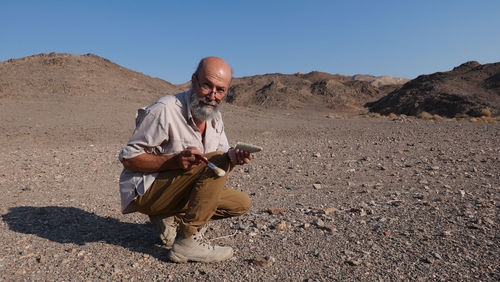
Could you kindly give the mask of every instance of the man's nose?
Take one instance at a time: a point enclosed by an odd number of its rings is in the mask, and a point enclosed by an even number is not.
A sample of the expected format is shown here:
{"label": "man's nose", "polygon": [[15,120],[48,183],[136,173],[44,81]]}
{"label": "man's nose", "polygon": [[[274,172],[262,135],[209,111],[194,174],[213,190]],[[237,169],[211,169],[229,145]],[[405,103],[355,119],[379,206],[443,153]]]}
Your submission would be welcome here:
{"label": "man's nose", "polygon": [[216,91],[212,89],[211,92],[210,91],[207,95],[207,97],[210,101],[214,101],[216,98]]}

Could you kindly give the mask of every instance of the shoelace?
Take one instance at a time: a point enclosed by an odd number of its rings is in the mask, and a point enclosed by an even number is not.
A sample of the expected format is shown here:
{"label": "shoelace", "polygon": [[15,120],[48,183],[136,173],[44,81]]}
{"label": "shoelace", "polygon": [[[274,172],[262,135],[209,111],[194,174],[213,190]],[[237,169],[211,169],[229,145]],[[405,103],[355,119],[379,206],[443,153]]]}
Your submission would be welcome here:
{"label": "shoelace", "polygon": [[207,247],[209,249],[213,250],[214,248],[214,247],[210,242],[209,240],[204,237],[204,235],[208,228],[206,227],[208,226],[205,226],[201,228],[196,235],[194,235],[193,239],[198,242],[201,246]]}

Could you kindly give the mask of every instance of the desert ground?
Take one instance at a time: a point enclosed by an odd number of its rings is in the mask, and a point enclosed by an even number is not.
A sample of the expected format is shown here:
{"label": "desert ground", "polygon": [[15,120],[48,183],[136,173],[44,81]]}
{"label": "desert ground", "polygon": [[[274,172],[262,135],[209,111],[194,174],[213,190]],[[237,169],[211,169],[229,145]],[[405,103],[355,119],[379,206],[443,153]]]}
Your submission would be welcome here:
{"label": "desert ground", "polygon": [[376,118],[364,115],[333,113],[326,109],[277,110],[231,105],[224,105],[223,114],[228,136],[232,144],[243,141],[264,147],[249,165],[238,167],[229,176],[229,185],[248,193],[253,201],[251,210],[242,217],[211,222],[207,237],[218,243],[235,247],[235,257],[229,261],[215,264],[190,263],[176,264],[169,261],[146,216],[137,213],[121,215],[119,205],[118,180],[122,167],[116,156],[132,133],[136,108],[152,103],[153,99],[135,100],[90,97],[18,98],[10,96],[0,99],[0,188],[2,195],[0,230],[0,281],[38,280],[160,280],[257,281],[282,280],[305,281],[358,280],[452,280],[500,281],[500,174],[500,124],[482,122],[425,120],[408,117]]}

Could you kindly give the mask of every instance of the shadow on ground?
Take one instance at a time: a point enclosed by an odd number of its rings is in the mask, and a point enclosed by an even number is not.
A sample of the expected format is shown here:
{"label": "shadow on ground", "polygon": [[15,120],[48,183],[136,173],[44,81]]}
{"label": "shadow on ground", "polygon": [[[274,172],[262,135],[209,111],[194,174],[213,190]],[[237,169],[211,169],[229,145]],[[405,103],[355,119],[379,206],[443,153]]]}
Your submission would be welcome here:
{"label": "shadow on ground", "polygon": [[107,217],[102,217],[74,207],[58,207],[54,206],[42,207],[16,207],[10,208],[8,213],[2,216],[3,221],[6,222],[11,230],[16,232],[28,234],[33,234],[51,241],[61,243],[74,243],[80,245],[92,242],[103,242],[119,246],[130,249],[131,251],[145,253],[155,257],[160,260],[167,261],[166,256],[166,250],[156,245],[160,241],[153,238],[154,230],[152,225],[148,224],[138,224],[122,222],[116,219]]}

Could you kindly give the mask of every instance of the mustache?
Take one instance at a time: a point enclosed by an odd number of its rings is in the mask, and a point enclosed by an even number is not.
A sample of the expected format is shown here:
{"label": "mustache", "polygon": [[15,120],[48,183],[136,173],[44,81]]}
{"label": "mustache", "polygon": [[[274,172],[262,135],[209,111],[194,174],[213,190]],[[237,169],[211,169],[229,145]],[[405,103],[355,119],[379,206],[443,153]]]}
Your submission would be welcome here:
{"label": "mustache", "polygon": [[218,106],[217,102],[215,101],[211,101],[207,98],[202,98],[198,100],[206,104],[211,105],[215,107]]}

